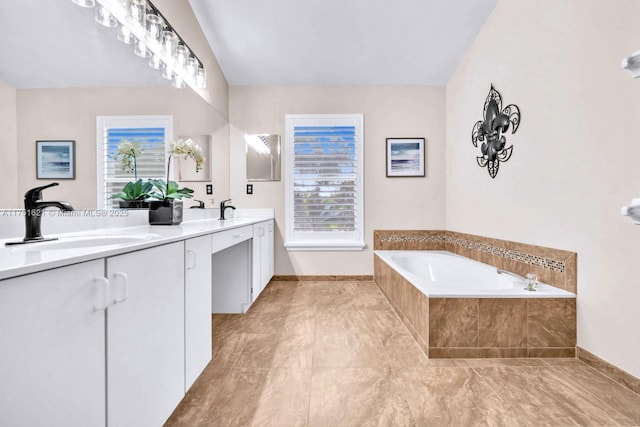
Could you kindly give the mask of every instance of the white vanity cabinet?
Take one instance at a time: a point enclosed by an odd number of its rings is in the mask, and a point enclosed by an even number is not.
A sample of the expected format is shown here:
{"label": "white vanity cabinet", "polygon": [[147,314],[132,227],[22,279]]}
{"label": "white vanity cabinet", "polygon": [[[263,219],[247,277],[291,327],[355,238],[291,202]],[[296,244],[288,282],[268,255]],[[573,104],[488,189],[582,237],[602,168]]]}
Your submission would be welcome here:
{"label": "white vanity cabinet", "polygon": [[178,242],[107,258],[106,263],[107,277],[111,286],[111,304],[108,309],[107,342],[108,425],[112,427],[129,426],[160,426],[165,422],[184,395],[185,343],[184,325],[185,320],[184,279],[184,242]]}
{"label": "white vanity cabinet", "polygon": [[212,343],[211,300],[212,288],[211,284],[212,266],[212,240],[210,235],[185,240],[185,284],[184,288],[185,300],[185,392],[188,390],[212,358]]}
{"label": "white vanity cabinet", "polygon": [[253,225],[253,246],[252,255],[253,259],[252,278],[253,292],[252,297],[254,302],[272,278],[274,273],[274,220],[267,220]]}
{"label": "white vanity cabinet", "polygon": [[274,221],[267,220],[203,234],[202,228],[185,235],[180,241],[168,240],[144,249],[122,248],[116,252],[106,252],[98,259],[81,262],[82,250],[78,248],[78,255],[62,261],[70,264],[37,272],[0,280],[0,426],[79,426],[83,427],[160,426],[165,422],[212,358],[211,312],[244,313],[273,276]]}
{"label": "white vanity cabinet", "polygon": [[105,426],[105,302],[107,284],[104,278],[104,260],[96,260],[8,279],[0,280],[0,368],[0,426]]}

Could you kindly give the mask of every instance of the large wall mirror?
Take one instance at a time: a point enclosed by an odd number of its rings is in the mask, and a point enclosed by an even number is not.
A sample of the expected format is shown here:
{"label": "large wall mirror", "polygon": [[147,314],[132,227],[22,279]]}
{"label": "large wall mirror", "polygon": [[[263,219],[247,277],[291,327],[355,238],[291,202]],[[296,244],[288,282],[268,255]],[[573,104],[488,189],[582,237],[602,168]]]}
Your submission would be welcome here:
{"label": "large wall mirror", "polygon": [[[1,0],[0,5],[0,53],[3,59],[0,63],[0,127],[4,134],[0,141],[0,149],[12,162],[0,163],[0,180],[11,183],[13,193],[0,202],[0,208],[23,208],[23,194],[28,189],[45,183],[36,179],[36,140],[75,140],[76,177],[48,190],[42,195],[49,200],[64,200],[79,208],[96,208],[97,186],[96,117],[112,115],[171,115],[173,119],[173,139],[183,136],[206,136],[211,156],[207,172],[208,177],[188,177],[193,181],[206,180],[214,185],[214,195],[205,195],[205,183],[196,182],[189,186],[196,191],[196,197],[213,207],[211,199],[229,196],[229,125],[227,120],[199,95],[190,89],[176,89],[155,70],[147,65],[148,59],[133,55],[132,47],[117,40],[117,28],[104,28],[94,21],[95,10],[79,7],[70,0]],[[162,9],[162,2],[158,1],[156,5]],[[4,132],[5,128],[13,129],[13,132]]]}

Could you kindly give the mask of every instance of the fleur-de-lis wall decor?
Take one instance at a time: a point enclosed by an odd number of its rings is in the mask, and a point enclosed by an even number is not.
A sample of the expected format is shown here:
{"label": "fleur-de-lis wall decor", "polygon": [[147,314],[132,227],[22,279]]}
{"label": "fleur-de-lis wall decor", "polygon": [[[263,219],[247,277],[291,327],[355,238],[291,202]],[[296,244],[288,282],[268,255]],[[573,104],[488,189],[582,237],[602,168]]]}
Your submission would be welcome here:
{"label": "fleur-de-lis wall decor", "polygon": [[519,108],[513,104],[508,105],[502,109],[502,99],[500,94],[492,85],[484,104],[483,114],[484,119],[475,123],[472,132],[472,143],[477,148],[478,141],[482,142],[481,149],[482,156],[477,156],[477,162],[480,167],[487,167],[490,176],[494,179],[498,172],[500,162],[506,162],[511,157],[513,149],[513,145],[505,148],[506,142],[506,138],[504,135],[508,130],[511,124],[511,133],[514,134],[517,130],[519,126],[521,116]]}

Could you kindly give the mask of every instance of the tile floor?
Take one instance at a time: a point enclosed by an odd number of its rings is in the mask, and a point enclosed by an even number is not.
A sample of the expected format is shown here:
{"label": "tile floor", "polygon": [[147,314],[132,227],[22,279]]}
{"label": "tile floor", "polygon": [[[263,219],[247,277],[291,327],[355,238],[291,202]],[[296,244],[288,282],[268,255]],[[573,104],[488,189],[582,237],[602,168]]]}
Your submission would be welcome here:
{"label": "tile floor", "polygon": [[213,315],[214,358],[168,421],[165,426],[467,426],[479,425],[512,426],[587,426],[640,425],[640,396],[613,382],[577,359],[427,359],[373,282],[272,282],[246,315]]}

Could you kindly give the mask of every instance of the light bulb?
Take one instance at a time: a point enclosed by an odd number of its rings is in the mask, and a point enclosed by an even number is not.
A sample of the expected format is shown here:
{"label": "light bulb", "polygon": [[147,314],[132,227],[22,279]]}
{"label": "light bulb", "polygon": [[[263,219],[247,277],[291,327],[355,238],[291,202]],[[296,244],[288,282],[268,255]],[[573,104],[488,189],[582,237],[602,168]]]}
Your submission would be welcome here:
{"label": "light bulb", "polygon": [[154,54],[150,57],[148,65],[152,68],[157,70],[161,70],[163,66],[160,56]]}
{"label": "light bulb", "polygon": [[184,68],[185,70],[186,75],[185,77],[190,80],[195,82],[196,74],[197,69],[198,71],[199,64],[198,62],[195,58],[191,57],[186,60]]}
{"label": "light bulb", "polygon": [[197,71],[196,72],[195,82],[197,87],[201,89],[207,88],[206,87],[206,72],[203,67],[199,67]]}
{"label": "light bulb", "polygon": [[120,26],[117,36],[117,39],[125,43],[126,44],[132,44],[136,43],[137,39],[130,30],[123,25]]}
{"label": "light bulb", "polygon": [[145,22],[145,18],[147,7],[146,0],[130,0],[128,8],[127,21],[133,24],[139,25],[143,27]]}
{"label": "light bulb", "polygon": [[158,45],[161,41],[161,36],[164,23],[160,16],[152,14],[147,14],[145,19],[146,23],[146,37],[147,41]]}
{"label": "light bulb", "polygon": [[102,5],[98,5],[98,6],[95,10],[95,21],[101,25],[107,27],[111,28],[116,27],[118,23],[114,16],[104,7]]}
{"label": "light bulb", "polygon": [[171,68],[171,67],[166,64],[165,64],[163,69],[162,70],[162,77],[167,80],[173,80],[174,74]]}
{"label": "light bulb", "polygon": [[176,75],[175,76],[173,80],[173,86],[180,89],[187,87],[184,81],[180,76]]}
{"label": "light bulb", "polygon": [[177,67],[182,68],[185,66],[186,62],[190,55],[189,49],[185,46],[183,45],[179,45],[174,49],[173,58]]}
{"label": "light bulb", "polygon": [[161,35],[162,43],[162,50],[164,55],[168,56],[172,55],[176,47],[178,42],[178,38],[176,34],[172,31],[163,31]]}
{"label": "light bulb", "polygon": [[151,52],[148,48],[144,41],[145,40],[138,40],[138,41],[134,46],[134,54],[141,57],[146,58],[150,57],[151,56]]}
{"label": "light bulb", "polygon": [[87,8],[91,8],[95,6],[95,0],[70,0],[74,3],[79,6]]}

